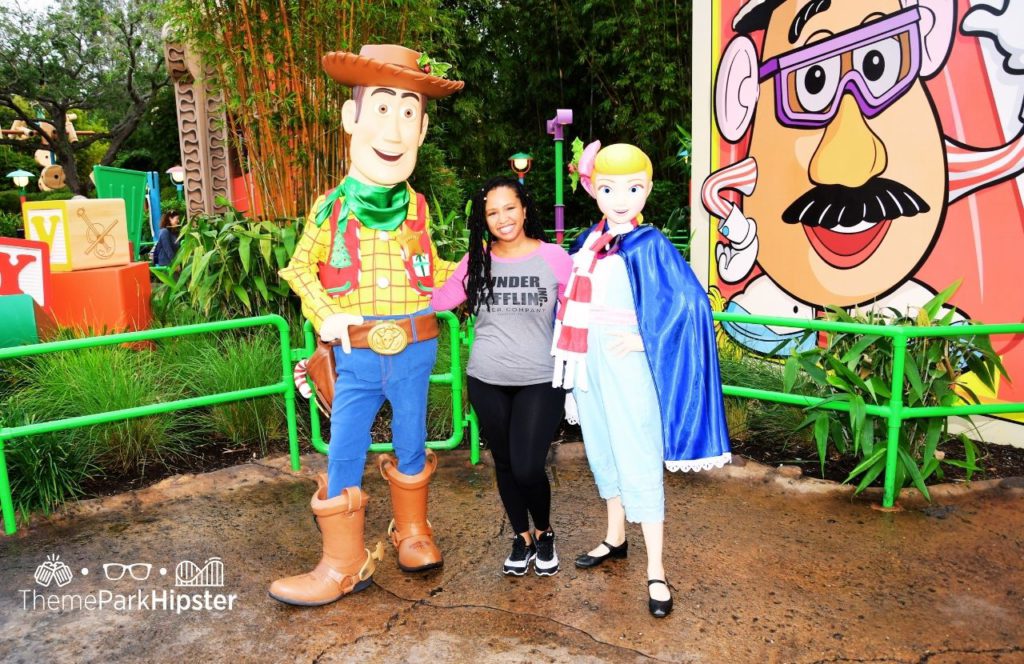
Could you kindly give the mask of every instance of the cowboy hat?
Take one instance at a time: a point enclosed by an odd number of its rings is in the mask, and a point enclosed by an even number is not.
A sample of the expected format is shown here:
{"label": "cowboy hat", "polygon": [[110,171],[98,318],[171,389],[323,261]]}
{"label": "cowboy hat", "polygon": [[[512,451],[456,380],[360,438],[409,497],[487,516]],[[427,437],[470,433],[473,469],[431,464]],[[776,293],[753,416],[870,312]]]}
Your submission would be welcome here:
{"label": "cowboy hat", "polygon": [[421,53],[398,45],[387,44],[363,45],[358,54],[340,51],[327,53],[322,59],[322,65],[327,74],[337,82],[350,86],[394,87],[419,93],[430,99],[443,98],[464,88],[464,82],[449,80],[423,71],[418,64]]}

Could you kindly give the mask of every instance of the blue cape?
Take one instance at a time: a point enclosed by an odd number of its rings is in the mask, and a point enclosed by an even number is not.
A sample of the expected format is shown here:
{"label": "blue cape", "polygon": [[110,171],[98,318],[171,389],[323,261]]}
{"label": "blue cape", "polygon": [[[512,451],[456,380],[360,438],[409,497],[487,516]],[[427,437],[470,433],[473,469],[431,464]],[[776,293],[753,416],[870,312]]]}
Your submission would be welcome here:
{"label": "blue cape", "polygon": [[[712,311],[705,290],[681,254],[656,227],[643,225],[621,237],[618,255],[624,259],[634,298],[640,332],[658,396],[663,426],[664,459],[671,470],[672,462],[714,459],[730,452]],[[571,254],[575,252],[597,225],[576,241]]]}

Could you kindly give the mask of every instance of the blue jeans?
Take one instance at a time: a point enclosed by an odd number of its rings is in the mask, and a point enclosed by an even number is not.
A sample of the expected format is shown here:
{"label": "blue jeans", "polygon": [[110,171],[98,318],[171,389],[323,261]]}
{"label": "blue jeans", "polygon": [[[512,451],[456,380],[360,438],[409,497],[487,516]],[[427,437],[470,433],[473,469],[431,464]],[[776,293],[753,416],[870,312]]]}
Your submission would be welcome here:
{"label": "blue jeans", "polygon": [[370,431],[377,413],[385,400],[389,401],[393,412],[392,423],[393,443],[398,462],[398,471],[407,475],[414,475],[422,471],[425,465],[426,420],[427,395],[430,375],[435,362],[438,343],[436,339],[412,343],[397,355],[381,355],[370,349],[353,348],[350,354],[344,354],[340,347],[334,347],[337,375],[331,420],[331,438],[328,455],[328,498],[337,497],[345,487],[360,486],[367,452],[371,443]]}

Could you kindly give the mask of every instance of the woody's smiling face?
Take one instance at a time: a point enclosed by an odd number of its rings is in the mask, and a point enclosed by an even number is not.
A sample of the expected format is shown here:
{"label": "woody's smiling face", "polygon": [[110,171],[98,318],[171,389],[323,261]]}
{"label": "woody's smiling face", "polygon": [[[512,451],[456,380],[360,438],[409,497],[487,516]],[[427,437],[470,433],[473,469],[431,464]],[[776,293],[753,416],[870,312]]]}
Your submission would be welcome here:
{"label": "woody's smiling face", "polygon": [[348,173],[367,184],[389,187],[407,180],[415,168],[419,147],[425,138],[429,120],[424,111],[424,100],[418,93],[391,87],[367,87],[359,94],[360,98],[346,101],[342,109],[343,129],[352,136],[349,151],[351,161]]}

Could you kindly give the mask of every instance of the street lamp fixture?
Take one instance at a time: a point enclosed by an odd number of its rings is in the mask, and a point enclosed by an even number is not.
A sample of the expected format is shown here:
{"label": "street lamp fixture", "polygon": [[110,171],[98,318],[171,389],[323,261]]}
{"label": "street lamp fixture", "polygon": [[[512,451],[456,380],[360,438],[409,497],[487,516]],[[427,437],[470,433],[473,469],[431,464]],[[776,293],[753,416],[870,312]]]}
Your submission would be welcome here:
{"label": "street lamp fixture", "polygon": [[183,186],[185,179],[185,169],[179,165],[175,165],[165,171],[177,188],[179,200],[184,200],[183,191]]}
{"label": "street lamp fixture", "polygon": [[524,184],[524,177],[529,171],[532,166],[532,156],[529,154],[520,152],[513,155],[509,158],[509,163],[512,170],[517,174],[520,184]]}
{"label": "street lamp fixture", "polygon": [[20,200],[23,205],[26,201],[26,193],[25,189],[29,183],[29,179],[36,176],[32,173],[19,169],[9,173],[5,176],[12,180],[14,185],[19,188]]}

